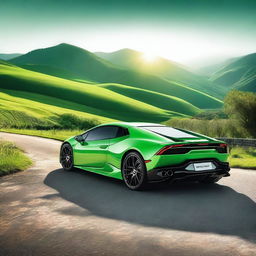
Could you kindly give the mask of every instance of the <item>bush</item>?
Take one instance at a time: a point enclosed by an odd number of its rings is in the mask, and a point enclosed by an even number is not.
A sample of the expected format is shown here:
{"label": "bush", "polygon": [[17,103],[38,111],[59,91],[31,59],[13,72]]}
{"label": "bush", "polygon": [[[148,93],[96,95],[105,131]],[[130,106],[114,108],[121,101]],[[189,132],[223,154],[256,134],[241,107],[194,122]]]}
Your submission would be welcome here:
{"label": "bush", "polygon": [[197,119],[181,118],[174,118],[164,123],[167,125],[178,128],[190,130],[196,132],[207,135],[211,137],[246,137],[247,135],[246,131],[243,129],[241,129],[235,120],[224,119],[202,120]]}
{"label": "bush", "polygon": [[245,92],[233,90],[233,91],[229,92],[224,101],[225,112],[228,114],[231,119],[235,119],[240,127],[248,132],[249,136],[256,137],[256,93],[249,92]]}
{"label": "bush", "polygon": [[[225,99],[224,106],[225,114],[222,110],[218,111],[206,111],[202,112],[195,116],[191,119],[187,118],[178,118],[169,120],[165,123],[168,125],[179,128],[186,129],[207,135],[213,137],[256,137],[256,93],[236,91],[234,90],[229,92]],[[228,114],[229,119],[226,118]]]}
{"label": "bush", "polygon": [[27,114],[21,111],[11,110],[5,110],[1,109],[0,112],[0,128],[3,129],[7,128],[28,129],[32,129],[30,128],[39,129],[50,129],[56,127],[56,124],[48,120],[40,119],[36,117]]}
{"label": "bush", "polygon": [[78,116],[71,114],[64,114],[57,117],[56,121],[59,125],[61,129],[80,130],[86,130],[100,123],[98,120],[94,119],[88,119],[82,118]]}
{"label": "bush", "polygon": [[194,116],[193,117],[193,118],[206,120],[219,119],[227,119],[228,117],[228,115],[222,110],[205,110],[207,111],[203,111]]}

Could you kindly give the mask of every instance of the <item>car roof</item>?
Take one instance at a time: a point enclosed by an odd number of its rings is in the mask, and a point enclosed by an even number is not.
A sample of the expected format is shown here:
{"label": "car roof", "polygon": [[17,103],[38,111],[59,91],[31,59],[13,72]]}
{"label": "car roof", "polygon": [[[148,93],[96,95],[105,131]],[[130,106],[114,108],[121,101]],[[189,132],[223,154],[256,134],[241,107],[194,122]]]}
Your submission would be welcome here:
{"label": "car roof", "polygon": [[112,123],[108,123],[102,124],[102,126],[107,125],[115,125],[125,127],[146,127],[161,126],[165,126],[165,125],[154,123],[138,122],[114,122]]}

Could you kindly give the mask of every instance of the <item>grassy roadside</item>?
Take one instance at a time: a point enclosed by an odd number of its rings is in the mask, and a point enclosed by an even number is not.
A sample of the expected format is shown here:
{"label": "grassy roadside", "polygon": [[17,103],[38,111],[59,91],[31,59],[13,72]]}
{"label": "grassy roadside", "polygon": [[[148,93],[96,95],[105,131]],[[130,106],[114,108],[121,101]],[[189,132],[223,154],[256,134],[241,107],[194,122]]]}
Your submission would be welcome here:
{"label": "grassy roadside", "polygon": [[251,148],[253,147],[248,148],[238,147],[233,147],[231,150],[229,160],[231,167],[235,167],[249,169],[256,169],[256,148]]}
{"label": "grassy roadside", "polygon": [[0,141],[0,176],[1,176],[19,171],[20,171],[27,169],[30,165],[31,167],[32,163],[31,159],[26,156],[16,145],[10,142],[6,141]]}
{"label": "grassy roadside", "polygon": [[46,130],[20,129],[16,129],[11,128],[7,129],[0,129],[0,131],[5,132],[13,133],[18,134],[30,135],[37,136],[45,138],[49,138],[57,140],[63,141],[68,138],[75,135],[81,134],[84,131],[82,130]]}
{"label": "grassy roadside", "polygon": [[[231,150],[229,160],[231,168],[232,167],[250,169],[256,169],[256,149],[254,148],[233,147]],[[84,131],[80,130],[40,130],[18,129],[0,129],[0,131],[21,134],[37,136],[41,137],[54,139],[62,141],[70,137],[75,135],[80,134]]]}

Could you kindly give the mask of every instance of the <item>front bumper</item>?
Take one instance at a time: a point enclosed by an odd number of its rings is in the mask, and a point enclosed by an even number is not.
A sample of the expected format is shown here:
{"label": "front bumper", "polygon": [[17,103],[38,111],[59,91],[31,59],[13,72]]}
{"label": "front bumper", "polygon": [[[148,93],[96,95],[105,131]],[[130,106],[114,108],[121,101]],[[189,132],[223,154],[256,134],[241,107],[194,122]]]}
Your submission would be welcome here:
{"label": "front bumper", "polygon": [[[222,162],[216,159],[198,159],[196,160],[188,160],[179,165],[167,166],[156,168],[147,172],[148,176],[148,181],[151,182],[155,182],[167,180],[173,181],[178,180],[184,180],[184,179],[197,181],[195,180],[202,180],[208,177],[225,177],[230,176],[229,172],[230,170],[229,163],[225,162]],[[211,170],[202,171],[198,171],[186,170],[187,167],[191,164],[197,163],[201,163],[203,162],[211,162],[215,165],[215,169]]]}

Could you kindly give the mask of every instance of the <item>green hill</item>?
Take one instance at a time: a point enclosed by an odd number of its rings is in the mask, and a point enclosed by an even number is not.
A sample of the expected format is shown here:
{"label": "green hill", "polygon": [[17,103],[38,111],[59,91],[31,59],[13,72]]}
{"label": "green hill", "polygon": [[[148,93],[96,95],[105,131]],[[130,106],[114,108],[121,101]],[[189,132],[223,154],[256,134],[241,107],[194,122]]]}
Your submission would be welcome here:
{"label": "green hill", "polygon": [[15,66],[9,62],[5,61],[6,60],[1,60],[0,58],[0,65],[13,66]]}
{"label": "green hill", "polygon": [[147,103],[166,110],[173,111],[181,113],[188,115],[194,115],[200,111],[200,110],[191,104],[183,100],[176,97],[171,96],[147,90],[119,84],[115,84],[111,83],[113,84],[101,84],[97,85],[108,89],[118,93],[134,99]]}
{"label": "green hill", "polygon": [[[144,72],[125,69],[119,67],[83,49],[66,44],[62,44],[49,48],[36,50],[16,58],[12,59],[12,63],[28,68],[34,65],[37,71],[53,75],[58,69],[58,76],[61,76],[61,72],[66,73],[61,77],[66,78],[70,75],[70,79],[75,80],[89,80],[101,83],[118,83],[134,87],[153,91],[180,98],[199,108],[218,108],[222,106],[222,102],[216,98],[208,95],[197,90],[192,89],[179,82],[172,82],[161,78],[157,76],[148,74]],[[50,70],[54,67],[54,71]]]}
{"label": "green hill", "polygon": [[19,53],[2,54],[0,52],[0,59],[5,60],[9,60],[17,57],[23,55]]}
{"label": "green hill", "polygon": [[112,120],[98,115],[85,112],[86,110],[89,112],[94,112],[85,106],[43,95],[27,92],[21,91],[9,90],[1,89],[0,96],[0,128],[29,128],[46,129],[55,128],[59,126],[63,116],[71,115],[86,121],[87,122],[96,122],[94,123],[108,122]]}
{"label": "green hill", "polygon": [[[3,64],[0,64],[0,88],[5,90],[20,91],[24,92],[21,97],[30,100],[57,107],[83,112],[90,114],[99,116],[99,118],[108,118],[129,121],[145,121],[160,122],[172,117],[181,115],[181,114],[169,111],[138,101],[99,86],[71,81],[31,71],[17,67]],[[39,113],[41,108],[38,108]],[[33,107],[33,112],[36,110]],[[9,108],[8,104],[5,106]]]}
{"label": "green hill", "polygon": [[77,76],[67,70],[55,67],[44,65],[29,64],[25,64],[23,65],[19,65],[19,67],[33,71],[42,73],[62,78],[71,80],[75,80]]}
{"label": "green hill", "polygon": [[229,58],[219,62],[205,66],[201,67],[196,69],[196,73],[201,75],[204,76],[209,77],[213,75],[216,72],[230,64],[235,61],[239,59],[241,57],[232,57],[234,58]]}
{"label": "green hill", "polygon": [[208,79],[202,76],[195,74],[191,72],[186,68],[180,64],[164,58],[160,57],[156,57],[155,60],[150,61],[146,61],[143,53],[130,49],[122,49],[117,51],[108,53],[100,52],[95,53],[96,55],[109,61],[114,64],[118,65],[122,67],[135,70],[157,75],[168,80],[173,81],[184,84],[188,87],[207,93],[220,99],[224,94],[223,88],[212,84]]}
{"label": "green hill", "polygon": [[212,81],[230,89],[236,89],[240,90],[256,92],[256,53],[253,53],[240,58],[226,66],[221,69],[212,75],[210,79]]}
{"label": "green hill", "polygon": [[143,71],[149,72],[153,72],[161,75],[167,78],[171,78],[171,80],[177,80],[184,79],[189,76],[193,74],[186,70],[182,65],[172,61],[159,57],[154,60],[150,61],[145,60],[143,52],[141,52],[125,48],[127,49],[122,49],[117,51],[108,53],[100,52],[96,52],[95,54],[100,57],[109,61],[114,64],[125,68],[132,69],[139,69]]}
{"label": "green hill", "polygon": [[234,89],[241,90],[241,91],[245,91],[256,92],[256,67],[249,69],[245,73],[240,79],[239,81],[234,84],[233,85]]}

